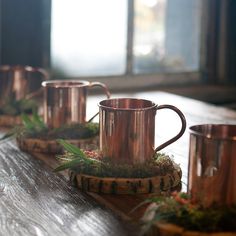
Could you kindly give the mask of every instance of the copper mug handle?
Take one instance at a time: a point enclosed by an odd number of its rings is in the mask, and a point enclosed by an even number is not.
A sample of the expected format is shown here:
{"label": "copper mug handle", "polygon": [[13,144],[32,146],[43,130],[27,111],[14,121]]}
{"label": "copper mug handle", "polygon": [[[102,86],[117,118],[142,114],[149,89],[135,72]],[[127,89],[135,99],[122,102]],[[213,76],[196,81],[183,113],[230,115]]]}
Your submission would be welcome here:
{"label": "copper mug handle", "polygon": [[[42,86],[41,89],[40,87],[37,91],[27,94],[25,97],[25,99],[31,99],[35,97],[37,97],[43,94],[44,89],[43,88]],[[49,75],[47,71],[41,68],[34,68],[33,71],[38,72],[43,76],[45,80],[49,80]]]}
{"label": "copper mug handle", "polygon": [[[108,99],[109,99],[111,95],[109,90],[107,86],[104,84],[100,82],[90,82],[89,87],[93,87],[98,86],[103,88],[106,95]],[[88,121],[88,123],[92,121],[99,113],[98,111],[96,114],[91,117]]]}
{"label": "copper mug handle", "polygon": [[186,121],[185,117],[181,111],[176,107],[171,105],[161,105],[156,108],[156,110],[166,109],[164,108],[170,109],[176,112],[179,117],[180,117],[182,125],[182,127],[178,134],[172,138],[160,145],[154,150],[154,154],[164,148],[177,140],[184,134],[186,127]]}

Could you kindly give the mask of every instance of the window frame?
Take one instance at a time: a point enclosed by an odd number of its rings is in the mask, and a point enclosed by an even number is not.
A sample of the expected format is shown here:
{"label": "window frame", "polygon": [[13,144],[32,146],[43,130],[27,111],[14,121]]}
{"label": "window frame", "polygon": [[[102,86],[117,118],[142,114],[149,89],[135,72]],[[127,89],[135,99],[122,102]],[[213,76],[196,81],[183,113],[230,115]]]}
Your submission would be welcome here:
{"label": "window frame", "polygon": [[[94,76],[86,76],[66,77],[69,79],[76,79],[102,82],[108,85],[111,90],[115,90],[144,89],[156,88],[161,86],[165,86],[176,85],[174,86],[200,84],[202,76],[202,68],[199,68],[199,71],[187,72],[181,72],[173,73],[175,72],[159,73],[141,73],[137,74],[133,72],[133,50],[134,28],[134,14],[135,0],[128,0],[127,3],[128,10],[127,11],[128,14],[127,19],[127,35],[126,58],[126,65],[124,74],[118,75]],[[200,67],[204,66],[203,62],[199,62]],[[205,39],[200,39],[200,45],[204,40]],[[204,57],[200,56],[200,60]]]}
{"label": "window frame", "polygon": [[[129,62],[126,67],[126,73],[122,75],[110,76],[89,76],[83,77],[79,76],[73,78],[80,79],[85,79],[91,81],[100,81],[107,84],[111,90],[143,89],[148,88],[154,89],[167,86],[179,86],[177,87],[199,84],[214,84],[236,82],[234,78],[235,72],[232,68],[236,57],[233,53],[229,52],[232,42],[233,37],[230,33],[230,23],[232,23],[232,14],[231,3],[225,3],[228,1],[212,0],[208,0],[204,1],[204,7],[202,7],[202,21],[200,45],[200,66],[199,71],[176,73],[135,74],[132,73],[132,63],[133,57],[132,50],[133,40],[129,40],[133,38],[133,16],[134,0],[128,0],[129,14],[128,22],[129,22],[128,28],[129,30],[127,45],[127,53],[126,57]],[[37,66],[41,66],[51,71],[50,62],[50,39],[51,17],[51,0],[42,0],[39,11],[42,11],[42,21],[35,27],[43,27],[41,40],[43,53],[39,55],[28,55],[28,61],[33,61],[37,61]],[[6,63],[6,58],[2,54],[2,49],[6,47],[11,49],[11,45],[4,45],[2,38],[4,26],[2,27],[3,21],[1,11],[5,13],[5,9],[1,7],[0,12],[0,64]],[[12,51],[9,51],[12,58],[20,64],[22,63],[22,58]],[[14,1],[12,0],[10,9],[6,11],[13,11],[14,5]],[[28,35],[32,34],[32,32],[24,32],[26,41]],[[230,77],[231,82],[227,77],[229,72],[231,66]],[[9,0],[0,0],[1,6],[3,2]],[[230,54],[230,58],[228,60],[226,56]],[[36,60],[33,57],[40,57]],[[5,22],[3,23],[8,24],[10,22]],[[19,38],[15,35],[16,40]]]}

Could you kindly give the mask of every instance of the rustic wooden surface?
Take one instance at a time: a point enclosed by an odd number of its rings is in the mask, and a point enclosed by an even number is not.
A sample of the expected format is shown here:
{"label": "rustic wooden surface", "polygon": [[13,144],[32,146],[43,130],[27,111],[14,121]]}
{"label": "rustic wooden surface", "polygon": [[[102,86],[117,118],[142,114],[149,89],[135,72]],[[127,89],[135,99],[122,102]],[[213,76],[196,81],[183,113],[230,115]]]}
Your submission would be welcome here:
{"label": "rustic wooden surface", "polygon": [[[5,236],[12,235],[88,235],[138,235],[139,231],[135,224],[131,224],[130,219],[139,219],[142,213],[142,209],[132,213],[129,212],[139,203],[148,195],[126,196],[100,195],[91,193],[86,194],[71,186],[64,175],[52,172],[52,170],[57,164],[53,156],[46,156],[42,154],[38,154],[34,158],[32,155],[21,152],[16,146],[15,142],[9,141],[0,144],[0,234]],[[236,112],[234,111],[185,98],[161,92],[144,92],[146,93],[126,94],[113,94],[113,97],[133,97],[149,99],[158,104],[169,104],[176,105],[186,116],[188,127],[195,124],[212,123],[225,123],[236,124]],[[157,111],[156,122],[156,145],[158,145],[178,132],[178,126],[181,124],[177,117],[172,111]],[[186,190],[187,177],[189,132],[187,130],[183,137],[162,151],[174,156],[174,160],[181,165],[183,173],[183,190]],[[98,109],[96,103],[105,97],[96,96],[88,98],[88,118]]]}
{"label": "rustic wooden surface", "polygon": [[6,236],[11,235],[104,235],[129,235],[133,231],[120,222],[116,217],[112,215],[111,211],[106,209],[97,203],[89,196],[68,185],[67,181],[61,176],[52,172],[50,168],[41,161],[34,158],[19,151],[12,142],[1,144],[0,151],[0,216],[0,235]]}

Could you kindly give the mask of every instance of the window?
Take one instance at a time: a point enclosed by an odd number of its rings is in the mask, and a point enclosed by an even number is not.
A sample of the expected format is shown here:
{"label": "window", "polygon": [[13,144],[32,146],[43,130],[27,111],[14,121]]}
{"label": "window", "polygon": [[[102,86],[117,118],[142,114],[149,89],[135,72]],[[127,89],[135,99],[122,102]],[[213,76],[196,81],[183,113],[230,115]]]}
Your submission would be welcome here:
{"label": "window", "polygon": [[[40,1],[24,0],[24,4],[20,1],[0,0],[0,64],[24,64],[48,68],[52,65],[54,72],[61,72],[67,77],[73,76],[77,78],[87,77],[91,80],[97,80],[107,83],[109,87],[122,88],[138,86],[142,89],[146,86],[151,86],[201,83],[201,78],[204,83],[235,83],[235,31],[233,25],[235,18],[236,1],[204,0],[88,0],[44,0]],[[61,74],[55,73],[56,78]]]}
{"label": "window", "polygon": [[52,0],[52,16],[51,47],[52,63],[53,67],[62,69],[68,76],[89,75],[100,75],[123,74],[125,69],[126,49],[126,40],[127,22],[126,24],[127,9],[125,0],[85,0]]}
{"label": "window", "polygon": [[197,71],[199,68],[199,59],[200,45],[199,41],[200,37],[200,24],[201,10],[200,5],[201,1],[197,0],[135,0],[134,43],[134,72],[138,73],[163,72],[172,72],[176,71],[180,72],[187,71]]}
{"label": "window", "polygon": [[97,1],[93,0],[52,0],[51,37],[51,61],[52,67],[69,77],[75,77],[98,76],[102,77],[123,76],[141,77],[151,75],[151,82],[155,81],[159,74],[166,75],[171,73],[170,77],[176,74],[182,74],[186,73],[190,76],[187,80],[196,80],[196,77],[191,75],[200,71],[200,61],[201,17],[202,11],[201,0],[101,0]]}

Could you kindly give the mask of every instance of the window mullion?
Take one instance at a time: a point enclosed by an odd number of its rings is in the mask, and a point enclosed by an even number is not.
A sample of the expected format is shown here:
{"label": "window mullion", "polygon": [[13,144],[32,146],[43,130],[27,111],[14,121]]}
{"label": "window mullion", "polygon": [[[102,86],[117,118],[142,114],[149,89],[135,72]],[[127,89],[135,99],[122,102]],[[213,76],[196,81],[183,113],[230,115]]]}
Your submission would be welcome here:
{"label": "window mullion", "polygon": [[133,72],[133,52],[134,28],[134,1],[136,0],[127,0],[128,2],[128,9],[127,14],[128,12],[127,19],[128,22],[127,27],[127,42],[126,59],[126,71],[125,71],[127,75],[131,75]]}

